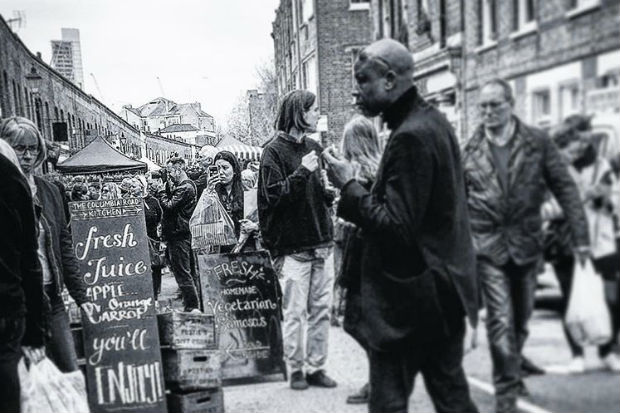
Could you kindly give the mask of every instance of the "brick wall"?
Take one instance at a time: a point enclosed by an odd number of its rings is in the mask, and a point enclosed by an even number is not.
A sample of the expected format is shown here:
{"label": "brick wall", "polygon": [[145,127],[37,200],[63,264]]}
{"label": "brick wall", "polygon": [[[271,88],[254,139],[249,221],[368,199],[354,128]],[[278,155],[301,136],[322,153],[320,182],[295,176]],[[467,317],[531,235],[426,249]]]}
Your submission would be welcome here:
{"label": "brick wall", "polygon": [[[620,0],[601,0],[600,7],[577,16],[569,17],[570,5],[568,0],[546,0],[537,2],[537,18],[538,30],[518,38],[510,38],[513,31],[513,18],[512,1],[498,2],[498,37],[496,46],[483,51],[478,50],[478,36],[480,25],[478,18],[478,1],[465,1],[465,68],[462,80],[465,88],[466,130],[469,136],[480,119],[475,108],[479,85],[492,77],[501,77],[514,81],[515,85],[523,88],[519,78],[569,62],[578,61],[612,50],[620,48]],[[517,93],[516,112],[523,115],[526,97]]]}
{"label": "brick wall", "polygon": [[[0,107],[3,118],[15,115],[28,117],[37,124],[46,139],[52,140],[52,122],[61,121],[67,122],[69,131],[69,146],[74,149],[79,149],[87,143],[87,134],[109,136],[112,141],[124,136],[129,147],[139,147],[140,143],[139,132],[106,106],[71,83],[30,52],[21,41],[10,29],[4,19],[0,15]],[[32,85],[25,78],[33,66],[42,79],[38,98],[32,92]]]}
{"label": "brick wall", "polygon": [[315,16],[317,20],[319,81],[319,94],[321,113],[328,116],[328,132],[325,137],[325,144],[340,140],[345,123],[355,114],[352,104],[353,79],[352,68],[354,49],[358,49],[370,43],[372,38],[372,29],[368,10],[349,10],[349,0],[316,0]]}

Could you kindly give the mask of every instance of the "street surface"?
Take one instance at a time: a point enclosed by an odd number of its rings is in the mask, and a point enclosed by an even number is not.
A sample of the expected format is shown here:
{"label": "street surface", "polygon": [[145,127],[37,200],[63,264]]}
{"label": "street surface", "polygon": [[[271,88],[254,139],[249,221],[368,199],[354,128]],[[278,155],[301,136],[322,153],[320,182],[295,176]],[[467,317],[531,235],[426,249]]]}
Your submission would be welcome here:
{"label": "street surface", "polygon": [[[367,381],[368,365],[364,351],[339,327],[332,327],[330,333],[330,349],[326,372],[339,383],[336,389],[310,388],[304,391],[291,390],[287,382],[282,381],[282,377],[272,377],[255,384],[228,385],[224,389],[226,411],[234,413],[286,413],[295,412],[312,413],[327,412],[350,413],[363,413],[367,411],[366,405],[346,405],[345,400],[348,395],[355,392]],[[563,413],[583,412],[594,413],[620,413],[620,375],[600,370],[595,349],[587,349],[587,362],[592,370],[585,374],[569,376],[555,375],[531,376],[525,380],[532,397],[520,401],[520,410],[525,413],[544,413],[548,412]],[[530,325],[530,335],[524,353],[538,365],[543,366],[567,362],[570,356],[562,331],[558,313],[550,310],[536,310]],[[491,364],[484,327],[480,326],[478,335],[478,347],[468,352],[465,358],[465,369],[469,379],[473,398],[482,413],[494,411],[491,380]],[[409,412],[434,412],[433,406],[425,391],[423,380],[419,376],[410,403]],[[162,293],[160,297],[160,306],[178,309],[182,306],[179,300],[175,300],[177,288],[173,276],[165,272],[162,282]],[[470,331],[465,343],[470,346],[472,332]]]}

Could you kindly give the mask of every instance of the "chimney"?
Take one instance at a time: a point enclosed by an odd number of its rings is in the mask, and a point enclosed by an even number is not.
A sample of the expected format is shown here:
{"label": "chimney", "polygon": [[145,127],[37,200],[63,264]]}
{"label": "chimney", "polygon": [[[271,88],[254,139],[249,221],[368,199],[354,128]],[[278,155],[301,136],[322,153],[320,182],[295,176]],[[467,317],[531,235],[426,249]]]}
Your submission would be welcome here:
{"label": "chimney", "polygon": [[42,61],[42,57],[41,52],[37,51],[36,54],[37,59]]}

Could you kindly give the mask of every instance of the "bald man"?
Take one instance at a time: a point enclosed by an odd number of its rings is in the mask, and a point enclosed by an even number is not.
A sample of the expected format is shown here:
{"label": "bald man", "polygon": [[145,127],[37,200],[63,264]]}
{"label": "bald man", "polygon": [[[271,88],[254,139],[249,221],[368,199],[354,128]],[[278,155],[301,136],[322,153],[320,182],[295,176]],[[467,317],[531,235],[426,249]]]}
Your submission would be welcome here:
{"label": "bald man", "polygon": [[479,305],[475,277],[475,262],[469,227],[459,150],[453,130],[443,115],[421,98],[413,82],[413,60],[406,48],[393,40],[382,40],[372,44],[361,52],[354,68],[357,83],[356,104],[366,116],[381,115],[391,131],[374,185],[369,192],[355,178],[353,166],[332,151],[324,152],[333,184],[342,190],[337,214],[362,229],[363,241],[360,282],[363,306],[360,316],[360,329],[369,342],[370,380],[369,412],[407,412],[409,399],[418,373],[422,375],[437,412],[476,412],[478,408],[472,402],[462,364],[466,314],[475,325]]}

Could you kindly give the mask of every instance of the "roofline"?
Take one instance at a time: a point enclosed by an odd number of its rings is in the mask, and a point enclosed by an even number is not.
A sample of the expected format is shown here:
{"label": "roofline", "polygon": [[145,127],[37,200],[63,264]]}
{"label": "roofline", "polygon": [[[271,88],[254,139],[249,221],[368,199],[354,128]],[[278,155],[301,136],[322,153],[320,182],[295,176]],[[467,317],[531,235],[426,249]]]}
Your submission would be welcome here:
{"label": "roofline", "polygon": [[81,95],[87,100],[93,100],[102,107],[114,118],[121,122],[128,128],[139,134],[139,130],[134,127],[92,95],[88,94],[47,64],[30,51],[17,34],[13,32],[10,26],[6,22],[1,13],[0,16],[0,21],[2,25],[4,25],[9,33],[18,44],[33,60],[35,62],[54,75],[76,92]]}

